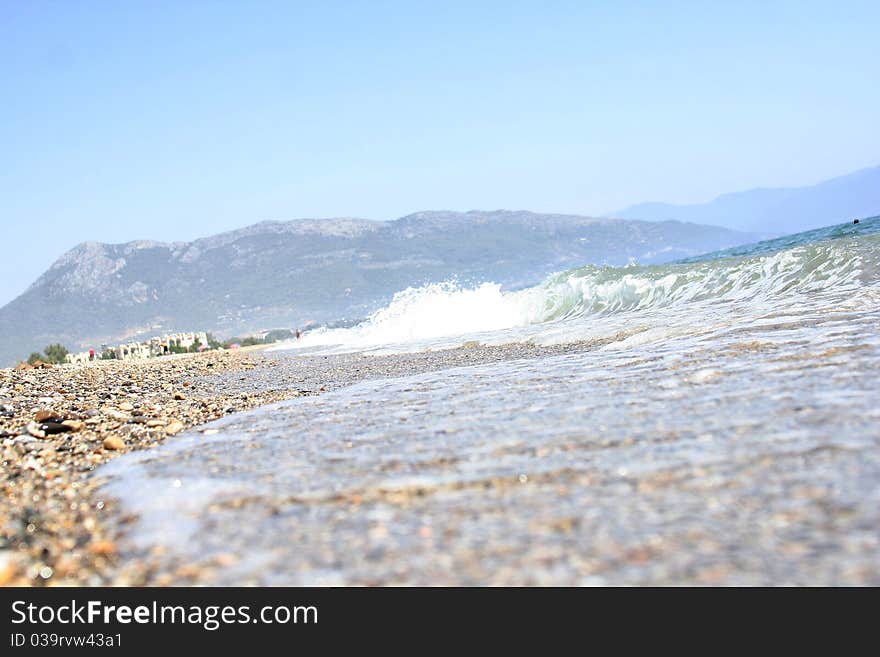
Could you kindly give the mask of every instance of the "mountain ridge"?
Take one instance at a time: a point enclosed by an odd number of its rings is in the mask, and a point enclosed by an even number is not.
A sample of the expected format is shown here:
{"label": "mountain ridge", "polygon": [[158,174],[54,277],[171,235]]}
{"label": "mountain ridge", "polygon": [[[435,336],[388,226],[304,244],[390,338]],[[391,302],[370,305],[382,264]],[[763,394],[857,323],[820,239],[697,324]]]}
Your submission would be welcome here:
{"label": "mountain ridge", "polygon": [[0,364],[7,364],[57,340],[74,350],[167,331],[198,329],[225,335],[261,329],[364,317],[406,287],[455,278],[464,284],[493,280],[513,289],[537,283],[550,273],[590,263],[618,265],[635,259],[648,265],[752,241],[758,236],[712,227],[676,222],[652,222],[507,210],[471,212],[419,211],[392,221],[344,218],[267,221],[186,242],[164,242],[142,239],[119,244],[84,241],[58,258],[24,293],[0,309]]}
{"label": "mountain ridge", "polygon": [[800,232],[852,219],[874,216],[880,213],[880,166],[873,166],[806,186],[774,188],[764,187],[722,194],[707,203],[689,204],[673,204],[658,202],[639,203],[616,212],[613,216],[631,219],[654,221],[673,219],[726,227],[736,230],[754,231],[780,234]]}

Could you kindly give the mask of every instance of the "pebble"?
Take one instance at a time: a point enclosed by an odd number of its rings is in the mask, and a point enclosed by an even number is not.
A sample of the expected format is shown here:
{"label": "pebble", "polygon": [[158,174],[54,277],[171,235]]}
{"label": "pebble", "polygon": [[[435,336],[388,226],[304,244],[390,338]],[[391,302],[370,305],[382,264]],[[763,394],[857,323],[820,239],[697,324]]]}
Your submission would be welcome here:
{"label": "pebble", "polygon": [[107,556],[115,553],[117,550],[116,544],[114,542],[107,540],[101,540],[93,543],[89,546],[89,550],[92,554],[100,556]]}
{"label": "pebble", "polygon": [[185,425],[181,422],[177,420],[173,420],[167,424],[164,428],[166,435],[175,435],[179,433],[185,429]]}
{"label": "pebble", "polygon": [[108,417],[115,420],[122,422],[126,422],[130,419],[129,415],[125,413],[110,407],[108,407],[103,410],[103,414]]}
{"label": "pebble", "polygon": [[71,427],[63,423],[59,422],[44,422],[41,426],[42,431],[47,435],[70,432],[72,429]]}
{"label": "pebble", "polygon": [[45,438],[46,434],[42,427],[38,422],[33,421],[27,424],[26,429],[29,434],[37,438]]}
{"label": "pebble", "polygon": [[14,584],[17,578],[18,572],[18,567],[7,551],[2,551],[0,554],[0,588]]}
{"label": "pebble", "polygon": [[103,448],[111,450],[123,450],[125,447],[125,442],[120,438],[116,436],[109,436],[102,441]]}

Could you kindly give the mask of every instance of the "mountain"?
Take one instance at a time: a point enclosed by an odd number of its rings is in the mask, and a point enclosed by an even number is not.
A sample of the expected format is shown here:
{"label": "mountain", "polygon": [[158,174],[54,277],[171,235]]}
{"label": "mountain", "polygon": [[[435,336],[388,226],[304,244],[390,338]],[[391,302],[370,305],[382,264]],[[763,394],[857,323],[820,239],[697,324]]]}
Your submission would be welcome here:
{"label": "mountain", "polygon": [[20,296],[0,309],[0,363],[8,364],[57,340],[74,350],[175,330],[206,329],[221,336],[266,328],[302,326],[305,322],[363,318],[405,287],[456,278],[463,284],[492,280],[513,288],[534,284],[550,273],[589,263],[624,264],[633,258],[645,264],[666,261],[753,241],[754,236],[725,229],[670,221],[659,223],[507,211],[476,212],[422,212],[384,223],[352,218],[263,223],[187,243],[137,241],[124,244],[83,243],[60,258]]}
{"label": "mountain", "polygon": [[629,207],[613,215],[619,217],[651,221],[676,220],[723,226],[733,229],[775,234],[795,233],[845,221],[880,214],[880,166],[862,170],[808,187],[751,190],[723,195],[708,203],[695,205],[674,205],[662,203],[646,203]]}

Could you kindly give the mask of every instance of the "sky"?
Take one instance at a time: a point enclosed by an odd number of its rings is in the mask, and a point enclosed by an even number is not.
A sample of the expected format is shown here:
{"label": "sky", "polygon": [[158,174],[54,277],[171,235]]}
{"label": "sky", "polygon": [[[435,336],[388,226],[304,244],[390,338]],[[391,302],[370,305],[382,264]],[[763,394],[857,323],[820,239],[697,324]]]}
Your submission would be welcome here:
{"label": "sky", "polygon": [[805,185],[880,163],[880,2],[726,2],[435,2],[135,2],[0,0],[0,305],[17,296],[59,256],[82,241],[188,240],[270,219],[347,216],[390,220],[419,210],[520,209],[599,215],[644,201],[704,202],[722,193],[760,187]]}

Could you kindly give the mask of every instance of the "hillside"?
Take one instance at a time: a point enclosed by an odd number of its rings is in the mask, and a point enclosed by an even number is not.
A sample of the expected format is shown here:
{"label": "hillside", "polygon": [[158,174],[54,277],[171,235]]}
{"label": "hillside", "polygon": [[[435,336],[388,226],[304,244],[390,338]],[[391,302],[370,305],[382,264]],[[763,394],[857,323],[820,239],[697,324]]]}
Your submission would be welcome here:
{"label": "hillside", "polygon": [[774,234],[784,234],[800,232],[853,219],[880,215],[880,167],[873,167],[807,187],[770,189],[758,189],[722,195],[709,203],[693,205],[674,205],[663,203],[646,203],[629,207],[616,213],[619,217],[651,221],[676,220],[723,226],[732,229]]}
{"label": "hillside", "polygon": [[623,264],[633,258],[643,263],[662,262],[751,241],[753,236],[720,228],[672,222],[649,222],[503,211],[473,213],[423,212],[385,223],[356,219],[301,220],[263,223],[187,243],[139,241],[116,245],[90,242],[79,245],[58,260],[20,296],[0,309],[0,363],[6,365],[51,342],[60,341],[73,350],[171,330],[207,329],[221,336],[272,327],[300,326],[307,322],[362,318],[408,286],[456,277],[462,284],[492,280],[513,288],[535,283],[549,273],[589,263]]}

